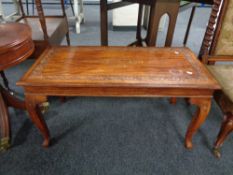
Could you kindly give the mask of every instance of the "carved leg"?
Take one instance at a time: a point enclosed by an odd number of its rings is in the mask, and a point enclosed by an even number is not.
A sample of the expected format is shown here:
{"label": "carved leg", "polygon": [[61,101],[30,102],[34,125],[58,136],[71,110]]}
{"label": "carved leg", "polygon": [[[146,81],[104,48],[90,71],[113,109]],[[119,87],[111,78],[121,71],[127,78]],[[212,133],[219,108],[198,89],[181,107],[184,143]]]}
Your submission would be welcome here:
{"label": "carved leg", "polygon": [[195,115],[192,120],[190,124],[189,125],[188,129],[186,133],[185,142],[185,147],[189,149],[191,149],[193,146],[192,142],[192,138],[195,133],[199,128],[203,122],[204,122],[207,117],[210,110],[211,104],[211,98],[191,98],[190,101],[191,104],[194,104],[198,106],[198,108]]}
{"label": "carved leg", "polygon": [[6,90],[0,85],[0,89],[2,93],[2,97],[3,96],[5,101],[8,107],[9,106],[14,107],[14,108],[26,110],[25,102],[17,98],[8,91]]}
{"label": "carved leg", "polygon": [[31,119],[36,126],[39,130],[44,138],[43,144],[41,144],[45,147],[48,147],[50,143],[50,136],[49,131],[45,122],[43,118],[42,114],[40,110],[40,104],[46,101],[46,97],[42,96],[40,96],[26,95],[26,106],[29,113],[29,115]]}
{"label": "carved leg", "polygon": [[170,104],[176,104],[177,100],[177,98],[175,97],[171,97],[170,100]]}
{"label": "carved leg", "polygon": [[0,151],[9,148],[10,144],[10,128],[9,117],[6,102],[5,104],[4,99],[0,90],[0,130],[1,132],[0,133],[1,135],[0,140],[1,138],[0,143]]}
{"label": "carved leg", "polygon": [[233,115],[232,113],[228,113],[224,116],[224,120],[223,122],[219,133],[216,141],[214,145],[214,152],[215,156],[219,158],[221,157],[220,150],[219,150],[227,136],[233,131]]}

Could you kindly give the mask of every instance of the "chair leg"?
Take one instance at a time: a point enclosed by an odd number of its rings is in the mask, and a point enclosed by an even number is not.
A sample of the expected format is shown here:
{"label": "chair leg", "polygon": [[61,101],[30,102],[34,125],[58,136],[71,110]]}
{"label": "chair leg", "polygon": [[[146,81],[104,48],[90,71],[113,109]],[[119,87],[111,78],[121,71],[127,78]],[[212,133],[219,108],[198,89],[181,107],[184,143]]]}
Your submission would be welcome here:
{"label": "chair leg", "polygon": [[141,32],[142,17],[143,9],[143,5],[141,4],[139,4],[138,19],[137,24],[137,28],[136,39],[139,41],[140,45],[142,41]]}
{"label": "chair leg", "polygon": [[171,97],[170,100],[170,104],[174,104],[173,105],[177,103],[177,98],[175,97]]}
{"label": "chair leg", "polygon": [[32,0],[32,13],[34,16],[35,12],[35,0]]}
{"label": "chair leg", "polygon": [[29,15],[29,4],[28,0],[26,0],[26,3],[27,15]]}
{"label": "chair leg", "polygon": [[70,41],[69,32],[67,32],[66,35],[67,45],[70,46]]}
{"label": "chair leg", "polygon": [[72,0],[68,1],[70,2],[70,4],[73,15],[75,15],[74,10],[74,9],[73,5]]}
{"label": "chair leg", "polygon": [[9,83],[6,77],[4,72],[2,70],[0,73],[3,80],[3,81],[5,88],[7,88],[8,91],[12,92],[10,88],[9,87]]}
{"label": "chair leg", "polygon": [[224,141],[227,137],[233,130],[233,115],[232,113],[228,113],[224,116],[224,120],[221,126],[221,128],[216,141],[214,145],[214,153],[217,158],[220,158],[221,157],[220,148],[222,145]]}
{"label": "chair leg", "polygon": [[108,46],[108,13],[107,4],[107,0],[101,0],[100,3],[100,17],[101,25],[100,23],[101,39],[101,46]]}
{"label": "chair leg", "polygon": [[[70,46],[70,41],[69,32],[67,32],[66,35],[67,45]],[[67,101],[66,100],[66,97],[60,97],[60,101],[63,102]]]}
{"label": "chair leg", "polygon": [[185,36],[183,43],[184,46],[186,46],[189,34],[191,26],[195,12],[196,8],[196,6],[193,6],[192,9],[190,16],[190,17],[186,31]]}

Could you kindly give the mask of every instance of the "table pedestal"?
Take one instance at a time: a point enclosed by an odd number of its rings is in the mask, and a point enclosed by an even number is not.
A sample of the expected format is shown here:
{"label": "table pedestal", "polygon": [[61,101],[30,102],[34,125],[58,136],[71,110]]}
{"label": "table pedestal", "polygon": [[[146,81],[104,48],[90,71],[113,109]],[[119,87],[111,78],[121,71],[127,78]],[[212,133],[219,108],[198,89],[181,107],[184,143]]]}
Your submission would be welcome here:
{"label": "table pedestal", "polygon": [[11,137],[10,130],[10,124],[9,120],[8,107],[14,107],[14,108],[26,110],[25,103],[25,102],[17,98],[13,95],[9,94],[11,93],[5,89],[1,86],[0,87],[0,127],[1,131],[0,143],[0,150],[4,150],[8,148],[9,148],[10,144]]}

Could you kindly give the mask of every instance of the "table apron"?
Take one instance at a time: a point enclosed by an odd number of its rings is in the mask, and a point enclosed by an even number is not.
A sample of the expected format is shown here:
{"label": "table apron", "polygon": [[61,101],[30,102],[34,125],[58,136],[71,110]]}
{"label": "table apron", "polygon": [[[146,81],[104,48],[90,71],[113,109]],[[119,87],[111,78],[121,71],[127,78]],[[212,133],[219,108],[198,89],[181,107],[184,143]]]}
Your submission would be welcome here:
{"label": "table apron", "polygon": [[33,87],[27,87],[29,86],[23,88],[25,88],[25,93],[28,94],[32,95],[53,96],[92,96],[113,97],[166,97],[212,97],[213,95],[214,90],[212,89],[202,89],[180,88],[146,88],[140,87],[142,88],[122,87],[37,87],[39,86]]}

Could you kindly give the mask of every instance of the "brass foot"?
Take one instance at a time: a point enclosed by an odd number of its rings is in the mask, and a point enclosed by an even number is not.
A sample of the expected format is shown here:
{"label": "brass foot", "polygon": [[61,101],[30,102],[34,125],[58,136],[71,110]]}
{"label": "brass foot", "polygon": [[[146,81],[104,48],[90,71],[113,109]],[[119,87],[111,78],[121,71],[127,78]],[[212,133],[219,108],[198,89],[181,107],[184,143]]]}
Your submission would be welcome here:
{"label": "brass foot", "polygon": [[10,139],[7,137],[3,138],[0,140],[0,151],[4,151],[8,149],[10,146]]}
{"label": "brass foot", "polygon": [[49,106],[49,102],[45,102],[43,103],[39,106],[42,114],[44,114],[47,110],[48,112]]}
{"label": "brass foot", "polygon": [[220,158],[221,156],[220,149],[218,148],[213,148],[213,152],[216,158]]}

